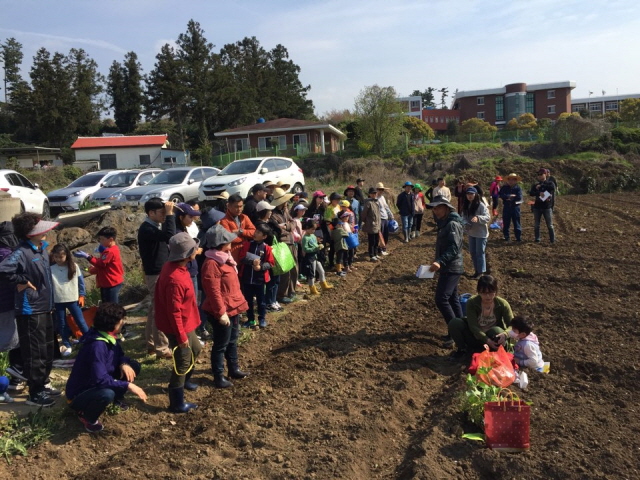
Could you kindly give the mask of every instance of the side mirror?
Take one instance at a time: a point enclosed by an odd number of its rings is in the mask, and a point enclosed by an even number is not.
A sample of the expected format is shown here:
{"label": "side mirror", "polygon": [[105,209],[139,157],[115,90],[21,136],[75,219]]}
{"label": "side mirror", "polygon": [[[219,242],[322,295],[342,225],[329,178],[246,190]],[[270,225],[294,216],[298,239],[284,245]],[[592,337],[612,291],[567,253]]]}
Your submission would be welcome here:
{"label": "side mirror", "polygon": [[263,168],[265,167],[261,168],[259,173],[261,174],[265,174],[269,172],[268,168]]}
{"label": "side mirror", "polygon": [[34,186],[35,189],[40,189],[40,187],[38,183],[35,183]]}
{"label": "side mirror", "polygon": [[188,180],[188,184],[190,185],[194,183],[195,180],[191,178],[191,179]]}

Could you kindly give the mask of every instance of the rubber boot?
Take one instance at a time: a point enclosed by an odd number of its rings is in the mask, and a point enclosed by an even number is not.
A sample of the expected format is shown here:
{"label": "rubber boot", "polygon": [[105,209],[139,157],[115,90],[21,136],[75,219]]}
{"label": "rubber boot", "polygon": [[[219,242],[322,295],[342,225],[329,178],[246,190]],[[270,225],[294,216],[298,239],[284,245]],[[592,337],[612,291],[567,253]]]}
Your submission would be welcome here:
{"label": "rubber boot", "polygon": [[346,272],[343,272],[343,264],[336,264],[336,272],[338,276],[342,277],[346,275]]}
{"label": "rubber boot", "polygon": [[313,295],[320,295],[320,293],[317,288],[316,285],[312,285],[311,287],[310,285],[310,294]]}
{"label": "rubber boot", "polygon": [[410,238],[412,239],[416,237],[417,235],[415,231],[411,231]]}
{"label": "rubber boot", "polygon": [[327,280],[322,281],[324,282],[320,282],[320,287],[321,285],[322,290],[329,290],[335,287],[328,283]]}
{"label": "rubber boot", "polygon": [[185,377],[184,389],[185,389],[189,391],[194,391],[198,389],[199,385],[195,382],[191,382],[190,379],[193,373],[193,369],[187,373]]}
{"label": "rubber boot", "polygon": [[407,230],[404,230],[405,242],[405,243],[409,243],[410,236],[410,232],[407,228]]}
{"label": "rubber boot", "polygon": [[418,229],[415,233],[415,236],[416,238],[420,236],[420,232]]}
{"label": "rubber boot", "polygon": [[249,375],[248,373],[241,370],[240,369],[238,365],[233,365],[228,367],[228,377],[234,379],[241,379],[245,378]]}
{"label": "rubber boot", "polygon": [[189,403],[184,402],[184,388],[179,387],[177,388],[169,388],[169,399],[170,403],[169,407],[169,411],[173,413],[186,413],[193,409],[197,409],[199,407],[195,404]]}
{"label": "rubber boot", "polygon": [[217,388],[228,388],[233,386],[233,384],[221,374],[217,375],[214,375],[214,386]]}

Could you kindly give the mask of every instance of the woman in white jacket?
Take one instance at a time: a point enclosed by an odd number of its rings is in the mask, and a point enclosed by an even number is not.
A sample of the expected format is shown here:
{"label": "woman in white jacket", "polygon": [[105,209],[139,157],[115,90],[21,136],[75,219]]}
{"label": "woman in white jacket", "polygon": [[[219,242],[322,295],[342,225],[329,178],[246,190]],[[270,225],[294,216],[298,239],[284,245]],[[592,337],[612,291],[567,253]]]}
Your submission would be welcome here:
{"label": "woman in white jacket", "polygon": [[466,231],[469,236],[469,248],[475,272],[472,278],[475,279],[479,278],[486,270],[486,247],[488,236],[488,226],[491,217],[487,207],[474,187],[469,187],[466,191],[462,212],[463,223]]}

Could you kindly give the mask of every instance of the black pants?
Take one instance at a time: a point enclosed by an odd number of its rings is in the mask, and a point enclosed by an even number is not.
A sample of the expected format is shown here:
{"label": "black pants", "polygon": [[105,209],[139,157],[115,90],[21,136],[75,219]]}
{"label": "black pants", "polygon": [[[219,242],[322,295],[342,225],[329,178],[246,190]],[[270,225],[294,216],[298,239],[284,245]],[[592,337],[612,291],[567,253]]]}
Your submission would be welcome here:
{"label": "black pants", "polygon": [[463,316],[458,293],[458,285],[461,275],[456,273],[445,273],[439,273],[438,283],[436,287],[435,296],[435,304],[442,314],[444,321],[448,324],[454,318],[460,318]]}
{"label": "black pants", "polygon": [[349,248],[347,252],[345,263],[348,266],[352,266],[353,264],[356,251],[356,248]]}
{"label": "black pants", "polygon": [[421,229],[421,225],[424,213],[419,213],[421,214],[414,214],[412,230],[414,231],[418,231],[418,233]]}
{"label": "black pants", "polygon": [[211,365],[214,376],[218,376],[223,375],[224,369],[224,360],[226,357],[228,370],[233,371],[238,370],[238,357],[237,344],[239,333],[239,315],[230,316],[230,325],[226,326],[222,325],[217,318],[207,313],[207,317],[211,323],[212,327],[213,343],[211,354]]}
{"label": "black pants", "polygon": [[[247,320],[252,322],[255,320],[254,307],[254,296],[256,300],[258,313],[258,320],[261,321],[266,319],[266,298],[265,285],[263,284],[258,285],[252,284],[243,284],[242,289],[243,295],[249,307],[246,313],[247,315]],[[249,266],[245,266],[245,268],[249,268]]]}
{"label": "black pants", "polygon": [[[183,388],[186,378],[192,374],[195,367],[195,363],[202,348],[202,345],[196,334],[195,329],[187,334],[187,339],[190,346],[182,348],[178,346],[178,338],[174,335],[170,334],[166,334],[169,343],[169,347],[173,354],[171,374],[169,384],[169,388]],[[194,367],[189,370],[192,365]]]}
{"label": "black pants", "polygon": [[368,251],[370,258],[377,256],[378,250],[379,237],[379,233],[369,233],[367,234],[368,238]]}
{"label": "black pants", "polygon": [[35,395],[43,391],[48,380],[52,367],[54,356],[54,333],[52,317],[50,313],[43,313],[30,315],[18,315],[16,319],[18,330],[24,376],[28,379],[29,395]]}
{"label": "black pants", "polygon": [[336,263],[339,264],[345,264],[346,262],[347,250],[339,249],[341,250],[336,250]]}

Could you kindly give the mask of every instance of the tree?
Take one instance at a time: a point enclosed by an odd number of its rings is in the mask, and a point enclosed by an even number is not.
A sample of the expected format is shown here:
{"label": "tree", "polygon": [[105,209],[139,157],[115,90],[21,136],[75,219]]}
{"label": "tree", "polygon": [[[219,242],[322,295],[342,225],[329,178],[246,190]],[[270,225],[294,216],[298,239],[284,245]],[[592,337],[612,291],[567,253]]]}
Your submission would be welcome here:
{"label": "tree", "polygon": [[505,128],[507,130],[533,130],[537,128],[537,122],[535,117],[530,113],[525,113],[516,118],[512,118],[507,124]]}
{"label": "tree", "polygon": [[75,132],[80,135],[94,135],[98,133],[100,128],[100,115],[105,109],[103,100],[101,96],[104,90],[104,78],[98,71],[98,64],[87,55],[83,49],[71,49],[67,59],[71,83],[73,110],[76,125]]}
{"label": "tree", "polygon": [[446,135],[451,136],[455,136],[459,134],[460,130],[460,125],[458,121],[452,119],[447,122],[446,133]]}
{"label": "tree", "polygon": [[460,129],[460,134],[473,134],[492,133],[497,131],[497,127],[493,126],[487,122],[481,119],[473,117],[462,122]]}
{"label": "tree", "polygon": [[355,112],[357,119],[357,132],[360,139],[371,145],[374,152],[381,154],[390,149],[397,144],[403,128],[404,116],[402,112],[402,107],[398,101],[396,92],[393,87],[381,87],[375,85],[365,88],[361,91],[355,102]]}
{"label": "tree", "polygon": [[620,106],[619,111],[621,120],[625,122],[640,122],[640,99],[634,98],[625,99],[620,102]]}
{"label": "tree", "polygon": [[124,64],[114,61],[111,66],[108,77],[107,91],[111,98],[111,106],[114,110],[114,119],[121,133],[132,133],[141,117],[144,100],[143,94],[141,66],[134,51],[126,53]]}
{"label": "tree", "polygon": [[21,81],[20,72],[20,67],[23,58],[22,45],[13,37],[8,39],[2,44],[0,44],[0,57],[3,63],[4,75],[5,103],[10,102],[8,94],[13,86]]}
{"label": "tree", "polygon": [[425,91],[414,90],[411,94],[411,96],[422,96],[422,108],[436,108],[434,93],[436,89],[432,87],[428,87]]}
{"label": "tree", "polygon": [[573,150],[577,150],[581,142],[588,139],[602,134],[605,130],[605,121],[601,120],[596,120],[584,119],[577,113],[562,113],[559,117],[555,124],[551,133],[553,141],[558,144],[564,144],[570,146]]}
{"label": "tree", "polygon": [[422,139],[431,140],[435,138],[435,134],[433,130],[427,123],[420,119],[416,117],[410,116],[405,116],[403,125],[409,136],[410,140],[418,140]]}
{"label": "tree", "polygon": [[283,45],[279,44],[268,53],[269,68],[267,85],[268,91],[263,92],[265,98],[270,98],[272,106],[272,113],[275,118],[283,117],[287,118],[306,119],[312,118],[314,114],[313,102],[305,97],[311,89],[310,85],[303,86],[299,78],[301,68],[290,59],[287,49]]}
{"label": "tree", "polygon": [[446,103],[446,99],[448,95],[448,88],[444,87],[438,91],[441,93],[441,108],[443,109],[447,109]]}

